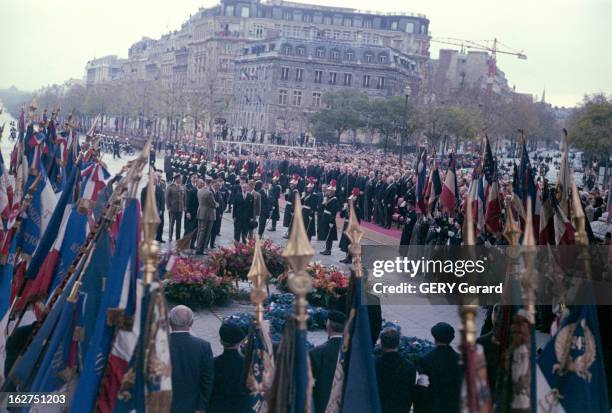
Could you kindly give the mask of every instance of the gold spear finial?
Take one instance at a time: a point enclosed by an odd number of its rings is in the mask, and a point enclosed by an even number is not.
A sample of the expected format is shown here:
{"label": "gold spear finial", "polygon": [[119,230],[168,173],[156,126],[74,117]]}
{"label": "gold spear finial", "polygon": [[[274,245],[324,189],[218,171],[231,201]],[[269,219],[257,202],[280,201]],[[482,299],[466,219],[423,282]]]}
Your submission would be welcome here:
{"label": "gold spear finial", "polygon": [[307,237],[301,211],[302,210],[300,196],[295,196],[293,220],[289,240],[285,249],[282,254],[287,260],[292,271],[288,279],[288,287],[296,296],[296,307],[295,316],[298,323],[298,328],[302,330],[307,330],[306,296],[312,288],[312,279],[305,271],[307,265],[314,254],[314,251]]}
{"label": "gold spear finial", "polygon": [[255,306],[255,322],[260,325],[263,321],[264,311],[263,302],[267,297],[267,293],[265,288],[270,274],[268,270],[262,253],[261,241],[257,236],[255,243],[253,260],[249,271],[247,275],[248,279],[252,281],[253,287],[250,296],[251,300]]}
{"label": "gold spear finial", "polygon": [[586,218],[583,210],[581,201],[575,180],[572,175],[571,183],[572,201],[572,216],[574,224],[576,231],[575,239],[577,244],[582,245],[588,245],[588,238],[586,232]]}

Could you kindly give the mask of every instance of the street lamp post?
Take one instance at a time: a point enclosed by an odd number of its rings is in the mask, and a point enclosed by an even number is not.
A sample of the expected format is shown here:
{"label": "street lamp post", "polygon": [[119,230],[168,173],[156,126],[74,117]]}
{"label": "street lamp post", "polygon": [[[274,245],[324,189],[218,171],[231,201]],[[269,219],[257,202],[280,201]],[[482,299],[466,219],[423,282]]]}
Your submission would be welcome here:
{"label": "street lamp post", "polygon": [[400,149],[399,160],[401,166],[403,158],[404,140],[404,135],[407,134],[408,130],[407,120],[408,104],[408,100],[411,92],[411,88],[408,84],[404,89],[405,98],[404,115],[404,122],[403,129],[404,129],[401,135],[400,136]]}

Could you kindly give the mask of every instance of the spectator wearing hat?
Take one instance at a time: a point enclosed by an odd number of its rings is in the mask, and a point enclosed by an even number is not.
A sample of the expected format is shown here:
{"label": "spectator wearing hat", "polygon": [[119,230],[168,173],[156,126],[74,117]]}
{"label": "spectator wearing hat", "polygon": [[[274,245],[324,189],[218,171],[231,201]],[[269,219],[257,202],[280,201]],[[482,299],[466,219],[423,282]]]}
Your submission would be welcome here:
{"label": "spectator wearing hat", "polygon": [[213,357],[210,343],[200,338],[191,335],[190,330],[193,323],[193,312],[188,306],[178,305],[170,311],[169,318],[171,330],[170,339],[170,354],[172,369],[171,377],[172,381],[172,398],[171,413],[196,412],[203,412],[208,411],[214,376]]}
{"label": "spectator wearing hat", "polygon": [[417,375],[417,371],[414,365],[408,361],[404,360],[399,354],[400,334],[396,328],[391,327],[387,327],[380,333],[380,339],[382,354],[376,358],[375,364],[381,407],[381,413],[409,413],[412,407]]}
{"label": "spectator wearing hat", "polygon": [[244,357],[240,354],[239,349],[240,345],[245,337],[244,331],[237,325],[226,321],[221,326],[219,330],[220,341],[224,349],[222,354],[214,358],[214,381],[209,410],[206,412],[217,413],[242,413],[248,411],[249,405],[249,392],[242,379],[242,374],[244,363]]}
{"label": "spectator wearing hat", "polygon": [[460,395],[462,380],[462,370],[459,364],[460,359],[459,355],[450,345],[454,338],[455,332],[453,327],[443,321],[432,326],[431,333],[435,342],[435,348],[423,357],[418,364],[419,379],[418,384],[424,388],[423,407],[415,410],[419,412],[439,413],[458,412],[460,405]]}
{"label": "spectator wearing hat", "polygon": [[315,381],[313,390],[314,408],[315,413],[324,413],[330,396],[335,371],[339,352],[341,347],[344,327],[346,320],[346,316],[341,312],[333,310],[329,312],[328,319],[326,323],[326,329],[328,336],[327,342],[314,348],[310,351],[310,355],[312,374]]}
{"label": "spectator wearing hat", "polygon": [[182,217],[185,210],[185,189],[182,183],[182,176],[179,174],[175,174],[173,182],[168,187],[166,191],[166,197],[165,199],[169,217],[169,241],[172,242],[174,230],[176,229],[176,240],[180,239],[181,235],[181,227]]}

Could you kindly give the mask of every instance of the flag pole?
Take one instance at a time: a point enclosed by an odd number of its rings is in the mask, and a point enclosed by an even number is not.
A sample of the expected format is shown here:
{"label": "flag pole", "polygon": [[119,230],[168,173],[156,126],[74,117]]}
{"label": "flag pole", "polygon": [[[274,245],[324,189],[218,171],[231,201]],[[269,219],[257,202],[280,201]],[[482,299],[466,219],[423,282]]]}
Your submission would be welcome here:
{"label": "flag pole", "polygon": [[365,232],[362,230],[356,215],[354,203],[354,199],[349,199],[349,219],[345,233],[350,241],[349,249],[353,263],[356,278],[361,279],[363,275],[362,263],[361,259],[362,255],[362,251],[361,240]]}
{"label": "flag pole", "polygon": [[265,288],[270,274],[268,270],[263,257],[261,244],[262,242],[256,234],[256,239],[254,249],[253,261],[247,276],[252,283],[253,287],[250,296],[252,302],[255,306],[255,322],[257,327],[260,327],[263,322],[264,310],[263,302],[267,297],[267,293]]}
{"label": "flag pole", "polygon": [[291,269],[288,280],[288,287],[296,296],[296,307],[295,316],[298,323],[298,329],[303,330],[307,330],[307,314],[306,310],[307,302],[306,297],[312,288],[312,279],[305,271],[307,265],[314,254],[314,251],[307,237],[301,211],[302,210],[300,197],[295,197],[293,219],[289,240],[285,249],[282,254],[287,260]]}

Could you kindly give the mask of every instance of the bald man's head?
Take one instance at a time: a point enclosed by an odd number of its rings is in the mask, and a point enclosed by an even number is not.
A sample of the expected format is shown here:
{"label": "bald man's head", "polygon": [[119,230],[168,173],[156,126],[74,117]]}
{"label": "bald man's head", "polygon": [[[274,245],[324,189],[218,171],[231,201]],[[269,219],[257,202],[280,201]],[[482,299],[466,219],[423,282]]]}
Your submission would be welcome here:
{"label": "bald man's head", "polygon": [[170,325],[173,331],[188,331],[193,323],[193,314],[192,310],[188,307],[184,305],[179,305],[171,309],[169,316]]}

